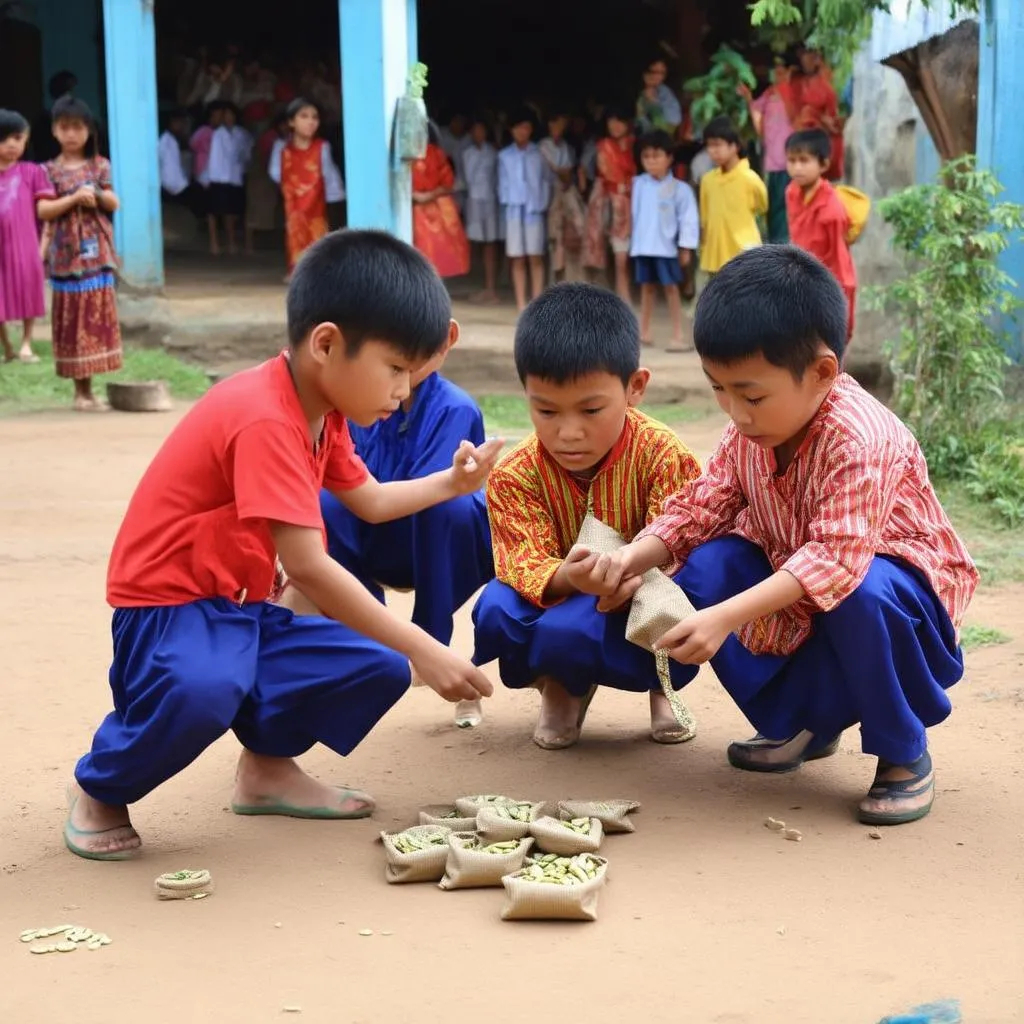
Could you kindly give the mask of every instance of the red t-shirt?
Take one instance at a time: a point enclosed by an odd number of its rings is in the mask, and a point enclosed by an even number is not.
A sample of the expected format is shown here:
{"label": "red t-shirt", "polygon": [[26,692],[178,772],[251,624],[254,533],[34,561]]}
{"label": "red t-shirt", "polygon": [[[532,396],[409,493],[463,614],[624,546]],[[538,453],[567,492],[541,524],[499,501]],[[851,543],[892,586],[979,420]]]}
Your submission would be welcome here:
{"label": "red t-shirt", "polygon": [[112,550],[107,577],[107,601],[114,607],[177,605],[205,598],[221,597],[252,602],[267,600],[275,580],[276,556],[269,521],[322,529],[319,494],[322,487],[335,491],[357,488],[368,479],[368,472],[356,453],[344,417],[336,412],[326,415],[319,448],[314,452],[306,419],[289,373],[286,353],[215,385],[177,425],[149,466],[132,497]]}
{"label": "red t-shirt", "polygon": [[857,285],[856,271],[846,238],[850,223],[849,214],[832,185],[821,179],[814,192],[807,197],[796,182],[790,182],[786,190],[786,203],[790,237],[793,244],[815,255],[833,274],[844,289],[855,289]]}

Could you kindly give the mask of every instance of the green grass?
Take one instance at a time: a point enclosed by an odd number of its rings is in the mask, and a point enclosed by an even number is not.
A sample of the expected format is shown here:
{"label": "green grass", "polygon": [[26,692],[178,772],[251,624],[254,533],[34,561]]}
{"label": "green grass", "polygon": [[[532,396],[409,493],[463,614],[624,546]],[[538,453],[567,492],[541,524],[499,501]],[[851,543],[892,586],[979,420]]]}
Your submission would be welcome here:
{"label": "green grass", "polygon": [[[55,376],[51,345],[39,341],[33,346],[40,357],[39,364],[0,364],[0,416],[49,409],[61,409],[70,407],[72,395],[72,382]],[[184,400],[198,399],[209,387],[211,382],[204,370],[185,363],[160,349],[125,348],[123,368],[118,373],[101,375],[94,382],[97,393],[102,395],[105,383],[111,381],[144,381],[157,379],[166,381],[174,398]]]}
{"label": "green grass", "polygon": [[[503,437],[508,441],[521,440],[533,430],[525,398],[520,395],[484,395],[475,396],[483,412],[488,434]],[[677,426],[703,419],[709,415],[710,406],[700,403],[690,405],[682,403],[653,403],[641,405],[646,414],[671,426]]]}
{"label": "green grass", "polygon": [[1004,644],[1011,641],[1012,637],[998,630],[990,627],[975,625],[966,625],[961,631],[961,644],[965,650],[973,650],[984,647]]}
{"label": "green grass", "polygon": [[984,583],[989,584],[1024,581],[1024,531],[1008,527],[994,512],[971,497],[961,485],[939,482],[936,487],[941,501],[979,568]]}

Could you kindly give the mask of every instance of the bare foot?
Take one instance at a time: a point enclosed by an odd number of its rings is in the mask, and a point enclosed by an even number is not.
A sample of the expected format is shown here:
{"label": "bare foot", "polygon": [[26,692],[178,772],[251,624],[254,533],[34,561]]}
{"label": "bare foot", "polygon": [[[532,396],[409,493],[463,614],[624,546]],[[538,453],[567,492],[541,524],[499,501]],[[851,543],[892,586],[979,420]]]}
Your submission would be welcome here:
{"label": "bare foot", "polygon": [[482,702],[478,700],[462,700],[457,703],[454,716],[455,725],[459,728],[472,728],[480,725],[483,720]]}
{"label": "bare foot", "polygon": [[71,852],[87,859],[123,859],[141,847],[141,839],[131,824],[127,806],[117,807],[103,804],[89,796],[75,783],[68,789],[69,811],[64,833],[65,841]]}
{"label": "bare foot", "polygon": [[290,758],[270,757],[243,750],[238,763],[232,807],[239,814],[277,814],[295,817],[322,818],[349,818],[370,816],[375,806],[372,797],[361,791],[335,787],[318,781],[307,774]]}
{"label": "bare foot", "polygon": [[18,355],[18,359],[23,363],[30,364],[36,364],[40,362],[39,358],[34,352],[30,343],[27,342],[22,344],[21,348]]}
{"label": "bare foot", "polygon": [[580,718],[584,699],[570,695],[560,683],[553,679],[545,678],[541,689],[542,699],[539,720],[533,736],[534,743],[544,749],[552,750],[568,748],[578,742],[580,731]]}
{"label": "bare foot", "polygon": [[648,338],[642,338],[641,341],[642,346],[647,347],[654,347],[655,343],[652,339]]}

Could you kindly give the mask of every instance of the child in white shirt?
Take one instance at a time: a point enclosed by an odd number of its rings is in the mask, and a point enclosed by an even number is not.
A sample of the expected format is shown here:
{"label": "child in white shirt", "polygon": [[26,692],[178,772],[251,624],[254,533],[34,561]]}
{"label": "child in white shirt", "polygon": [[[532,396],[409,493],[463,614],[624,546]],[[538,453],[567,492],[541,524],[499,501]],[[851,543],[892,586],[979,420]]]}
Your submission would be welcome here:
{"label": "child in white shirt", "polygon": [[498,156],[495,147],[488,141],[489,127],[482,118],[475,118],[470,127],[470,144],[461,153],[462,170],[466,188],[465,225],[468,239],[482,250],[484,277],[484,290],[474,297],[474,301],[496,304],[499,300],[496,289],[497,243],[500,237],[497,189],[497,168]]}

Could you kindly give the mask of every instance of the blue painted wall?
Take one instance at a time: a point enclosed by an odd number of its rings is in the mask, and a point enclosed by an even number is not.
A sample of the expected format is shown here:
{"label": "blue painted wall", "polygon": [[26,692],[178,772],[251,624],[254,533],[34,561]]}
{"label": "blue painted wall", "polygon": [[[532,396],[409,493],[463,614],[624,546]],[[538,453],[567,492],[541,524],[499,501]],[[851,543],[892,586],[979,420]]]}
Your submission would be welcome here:
{"label": "blue painted wall", "polygon": [[[1019,107],[1019,98],[1024,95],[1024,3],[1020,0],[987,0],[983,6],[985,17],[980,30],[977,153],[980,166],[993,169],[1005,187],[1004,198],[1024,205],[1024,134]],[[1017,284],[1017,298],[1024,298],[1024,244],[1018,240],[1004,255],[1001,265]],[[1020,324],[1007,323],[1012,339],[1010,354],[1019,363],[1024,356],[1024,327]]]}

